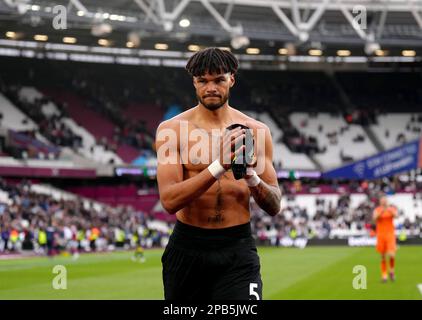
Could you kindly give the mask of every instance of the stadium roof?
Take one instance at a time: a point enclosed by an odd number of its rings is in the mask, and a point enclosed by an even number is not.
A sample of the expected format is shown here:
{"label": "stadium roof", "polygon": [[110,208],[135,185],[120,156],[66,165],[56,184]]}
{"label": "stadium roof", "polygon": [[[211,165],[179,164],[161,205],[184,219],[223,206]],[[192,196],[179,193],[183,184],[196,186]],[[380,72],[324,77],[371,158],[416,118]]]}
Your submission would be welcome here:
{"label": "stadium roof", "polygon": [[[96,43],[99,37],[105,37],[118,46],[125,45],[129,38],[147,48],[158,41],[166,41],[175,47],[182,45],[186,48],[186,44],[229,46],[242,48],[248,46],[261,47],[278,48],[288,43],[299,49],[305,47],[333,47],[357,46],[364,49],[365,45],[377,44],[382,47],[397,47],[409,49],[422,46],[422,1],[418,0],[285,0],[115,0],[111,1],[99,0],[0,0],[0,30],[6,32],[10,30],[22,32],[22,37],[32,37],[36,34],[46,34],[51,39],[69,35],[77,37],[80,42],[90,45]],[[52,26],[52,21],[55,15],[53,7],[62,4],[67,10],[67,30],[55,30]],[[366,24],[359,24],[361,19],[352,20],[359,15],[366,18]],[[184,19],[189,20],[189,26],[182,27],[179,22]]]}

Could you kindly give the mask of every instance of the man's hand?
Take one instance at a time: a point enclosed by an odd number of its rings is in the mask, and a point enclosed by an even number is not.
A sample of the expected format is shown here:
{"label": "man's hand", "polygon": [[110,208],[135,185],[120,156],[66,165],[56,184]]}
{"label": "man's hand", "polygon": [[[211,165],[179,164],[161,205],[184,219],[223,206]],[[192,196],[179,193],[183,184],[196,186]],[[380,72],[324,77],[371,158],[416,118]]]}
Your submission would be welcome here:
{"label": "man's hand", "polygon": [[[220,138],[220,142],[219,159],[220,163],[224,168],[226,170],[230,169],[232,162],[237,156],[241,155],[245,147],[242,142],[245,137],[245,130],[239,127],[232,130],[225,130],[224,134]],[[241,143],[243,144],[237,149],[233,152],[234,148]]]}
{"label": "man's hand", "polygon": [[[247,167],[246,174],[244,178],[246,180],[248,180],[256,174],[254,171],[255,166],[256,168],[257,162],[257,150],[255,150],[257,146],[256,146],[255,142],[253,143],[254,147],[254,151],[251,163],[247,163]],[[252,141],[256,140],[255,139],[253,130],[254,126],[250,122],[246,122],[246,126],[250,127],[251,128],[250,131],[252,135]]]}

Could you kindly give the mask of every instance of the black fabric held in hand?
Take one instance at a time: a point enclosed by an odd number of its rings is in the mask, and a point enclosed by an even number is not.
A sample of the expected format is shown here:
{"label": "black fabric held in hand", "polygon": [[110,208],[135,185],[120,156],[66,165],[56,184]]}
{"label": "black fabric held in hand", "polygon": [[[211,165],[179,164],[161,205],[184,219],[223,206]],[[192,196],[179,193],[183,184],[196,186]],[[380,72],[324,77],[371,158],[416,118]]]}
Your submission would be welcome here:
{"label": "black fabric held in hand", "polygon": [[[235,158],[232,162],[231,168],[234,176],[236,180],[244,178],[246,174],[247,165],[252,163],[254,154],[254,143],[252,131],[249,127],[241,124],[233,124],[226,128],[228,130],[232,130],[236,128],[241,127],[242,129],[246,129],[245,137],[243,140],[243,145],[245,145],[245,151],[240,154],[238,159]],[[231,151],[235,151],[236,147]]]}

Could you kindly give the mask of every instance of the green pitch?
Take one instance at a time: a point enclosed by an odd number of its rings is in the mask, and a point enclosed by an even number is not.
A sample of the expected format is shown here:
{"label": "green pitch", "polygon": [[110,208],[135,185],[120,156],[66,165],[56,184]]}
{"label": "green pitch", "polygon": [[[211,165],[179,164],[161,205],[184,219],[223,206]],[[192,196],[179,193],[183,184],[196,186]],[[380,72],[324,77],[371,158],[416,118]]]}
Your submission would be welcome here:
{"label": "green pitch", "polygon": [[[406,246],[398,250],[396,262],[396,283],[380,283],[379,258],[374,248],[322,247],[311,247],[303,249],[283,248],[259,248],[264,286],[264,299],[422,299],[422,295],[417,286],[422,283],[422,247]],[[68,257],[18,259],[14,260],[0,260],[0,300],[7,299],[162,299],[163,295],[161,279],[161,250],[150,250],[145,252],[147,260],[144,264],[131,261],[132,252],[120,252],[105,254],[85,254],[75,261]],[[53,267],[59,264],[67,267],[67,290],[53,290],[52,283],[54,278]],[[355,290],[352,285],[353,279],[357,274],[353,274],[353,267],[357,265],[365,266],[367,271],[367,289]]]}

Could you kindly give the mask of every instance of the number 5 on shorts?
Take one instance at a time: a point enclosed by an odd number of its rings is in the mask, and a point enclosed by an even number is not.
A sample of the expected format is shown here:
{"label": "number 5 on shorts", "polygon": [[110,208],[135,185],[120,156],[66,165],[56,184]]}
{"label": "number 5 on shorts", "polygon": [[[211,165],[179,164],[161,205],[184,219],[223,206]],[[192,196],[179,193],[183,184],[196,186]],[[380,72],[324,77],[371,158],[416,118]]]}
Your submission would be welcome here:
{"label": "number 5 on shorts", "polygon": [[250,283],[249,292],[250,296],[255,296],[256,298],[256,300],[260,300],[259,294],[254,290],[258,288],[258,284],[256,283]]}

